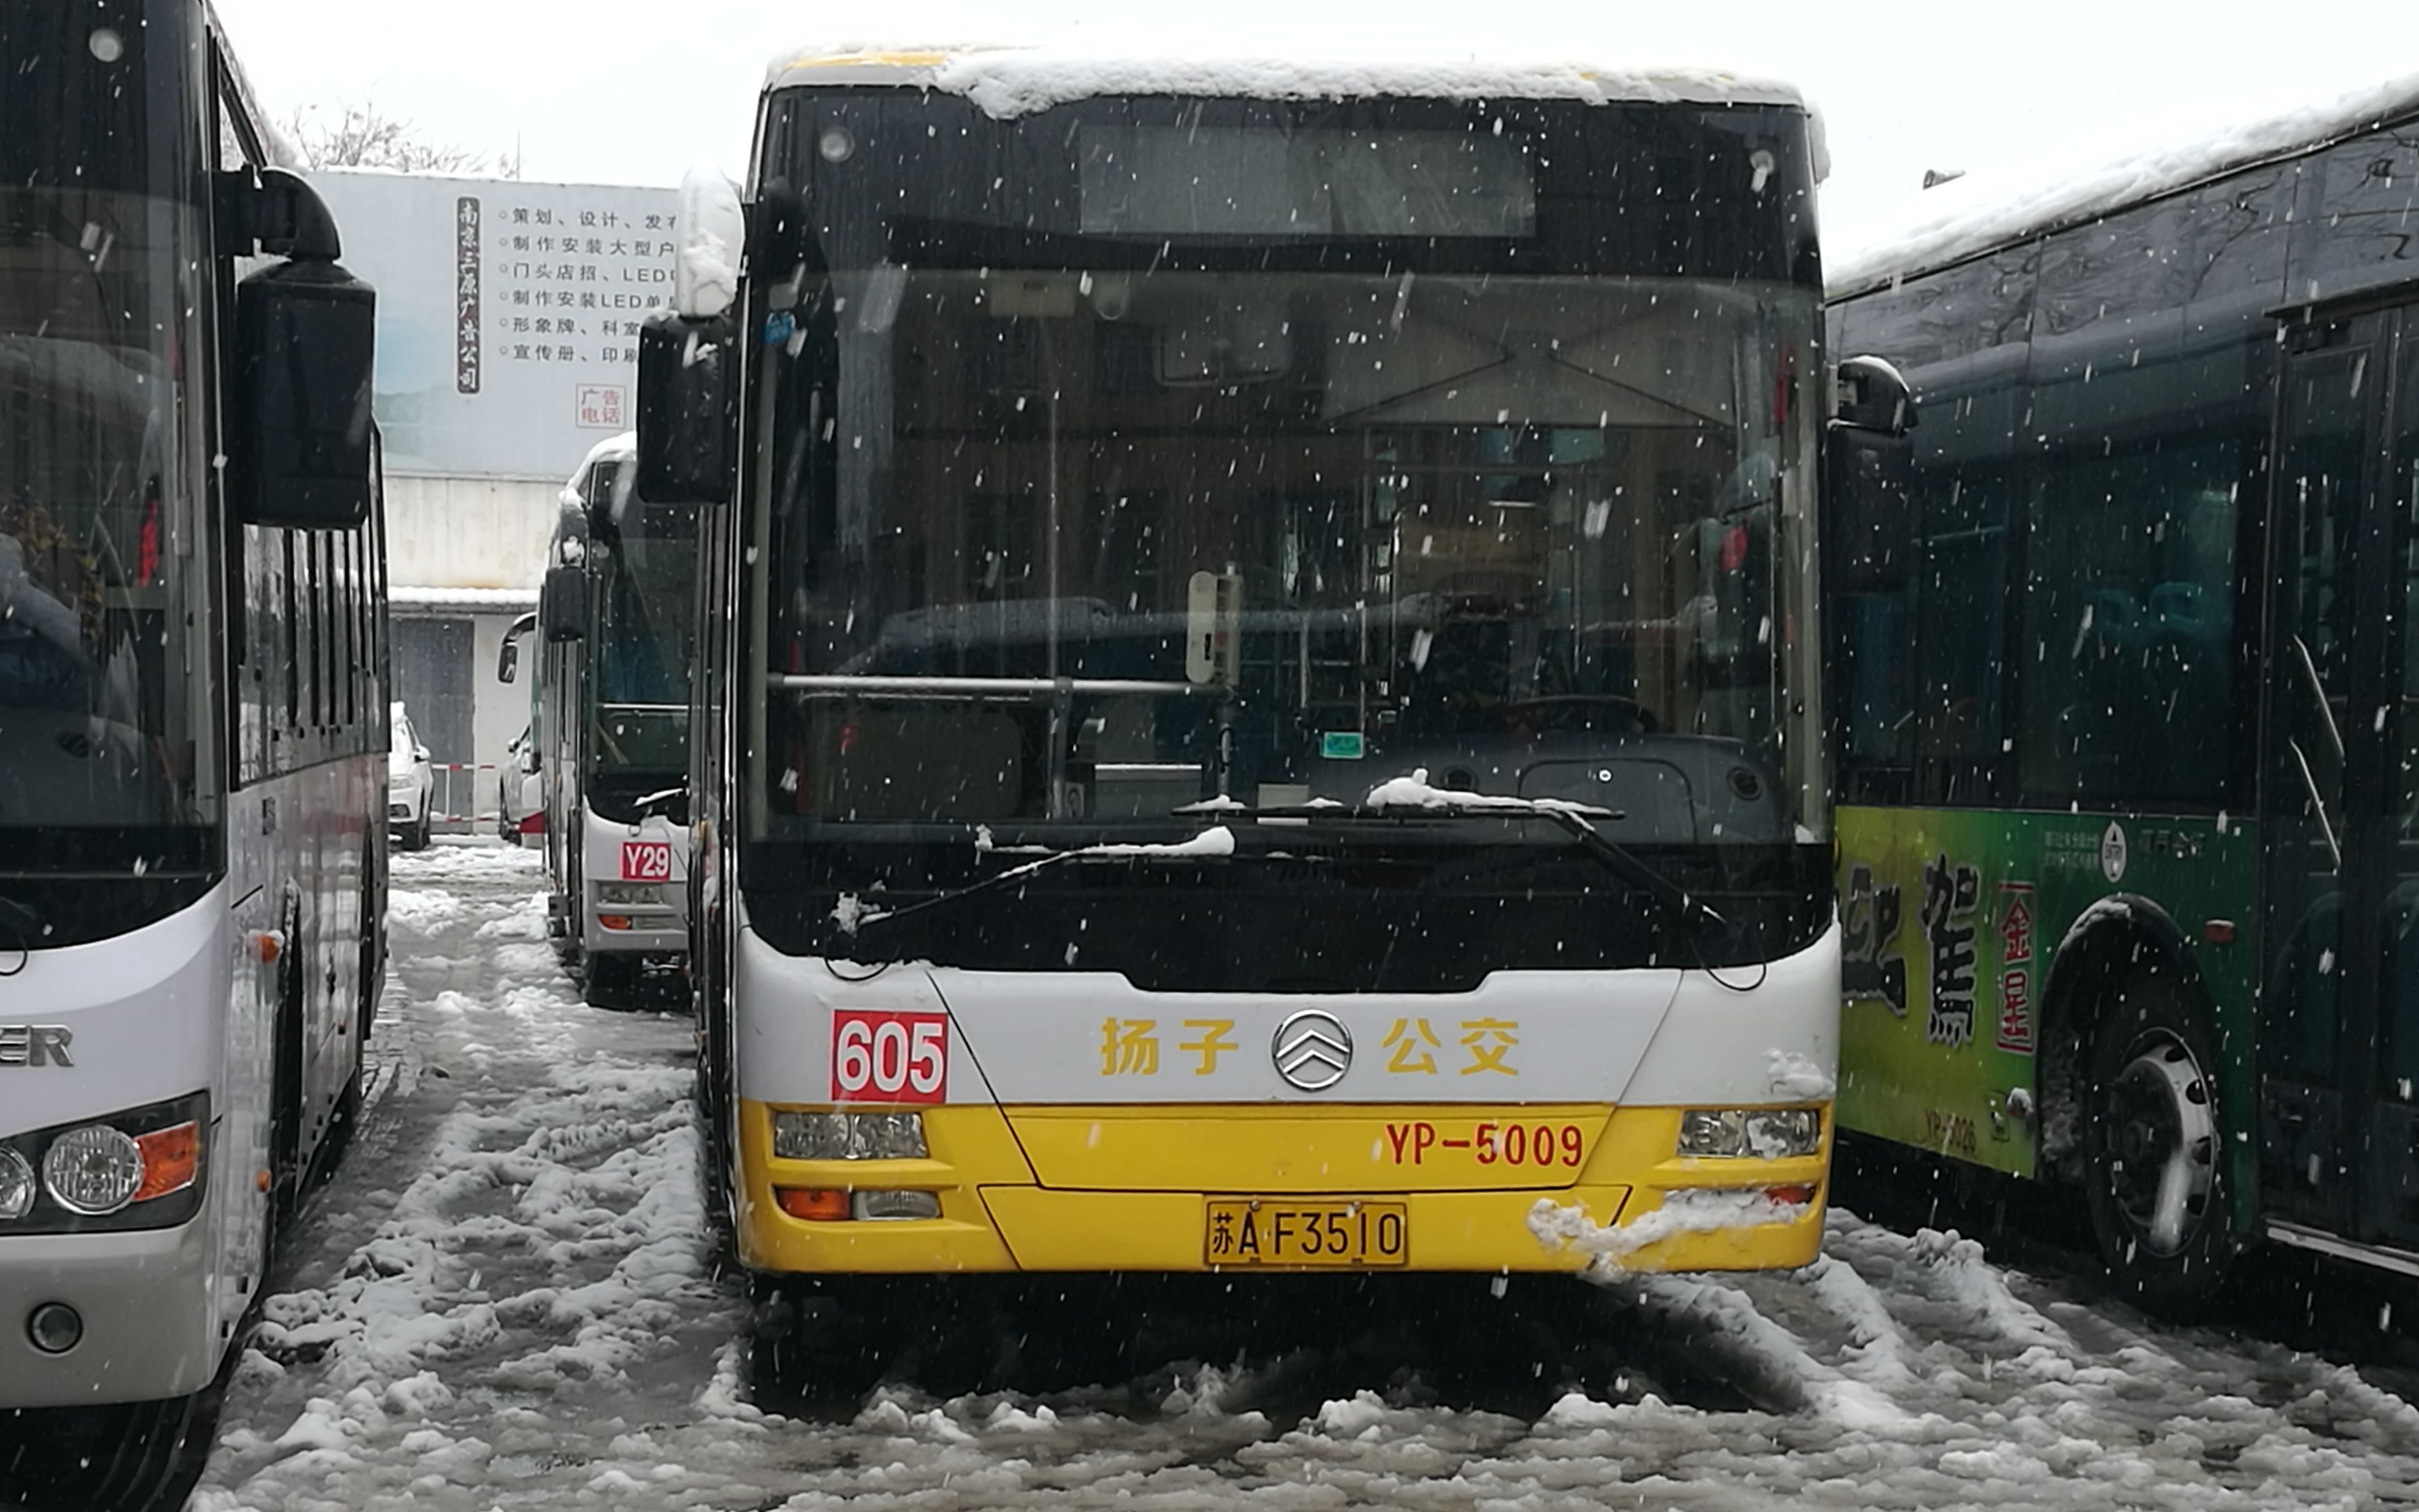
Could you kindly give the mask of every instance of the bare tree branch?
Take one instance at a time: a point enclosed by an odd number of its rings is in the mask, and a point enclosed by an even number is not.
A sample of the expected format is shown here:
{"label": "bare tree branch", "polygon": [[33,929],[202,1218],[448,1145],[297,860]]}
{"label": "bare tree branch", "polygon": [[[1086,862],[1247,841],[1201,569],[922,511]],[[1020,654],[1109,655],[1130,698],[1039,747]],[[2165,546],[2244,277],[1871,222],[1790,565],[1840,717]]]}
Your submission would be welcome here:
{"label": "bare tree branch", "polygon": [[[490,157],[455,146],[424,140],[413,121],[386,115],[372,100],[359,103],[341,102],[331,118],[317,106],[298,107],[284,124],[308,167],[362,167],[395,171],[474,175],[489,170]],[[513,177],[517,177],[517,162],[507,164]]]}

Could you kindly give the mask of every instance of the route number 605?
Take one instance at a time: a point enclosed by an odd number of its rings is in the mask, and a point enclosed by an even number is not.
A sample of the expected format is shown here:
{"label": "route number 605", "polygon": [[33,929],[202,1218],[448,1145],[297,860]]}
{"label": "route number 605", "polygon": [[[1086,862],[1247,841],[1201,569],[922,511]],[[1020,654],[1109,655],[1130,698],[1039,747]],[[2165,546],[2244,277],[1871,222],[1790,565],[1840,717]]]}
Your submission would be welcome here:
{"label": "route number 605", "polygon": [[897,1103],[939,1103],[946,1100],[948,1022],[946,1013],[835,1010],[832,1015],[831,1102],[874,1102]]}

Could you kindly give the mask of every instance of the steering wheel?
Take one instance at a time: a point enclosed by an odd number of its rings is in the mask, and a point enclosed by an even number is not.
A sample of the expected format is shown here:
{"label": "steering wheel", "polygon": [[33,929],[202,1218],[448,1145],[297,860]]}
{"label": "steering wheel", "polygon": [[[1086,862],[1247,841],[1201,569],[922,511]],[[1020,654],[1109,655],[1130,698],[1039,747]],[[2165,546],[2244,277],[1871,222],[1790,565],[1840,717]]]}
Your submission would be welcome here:
{"label": "steering wheel", "polygon": [[1599,727],[1600,718],[1591,717],[1598,711],[1621,716],[1626,727],[1616,733],[1645,734],[1659,733],[1661,726],[1654,712],[1639,701],[1613,694],[1568,694],[1536,698],[1497,705],[1491,712],[1494,719],[1508,729],[1525,726],[1534,731],[1556,730],[1590,731]]}

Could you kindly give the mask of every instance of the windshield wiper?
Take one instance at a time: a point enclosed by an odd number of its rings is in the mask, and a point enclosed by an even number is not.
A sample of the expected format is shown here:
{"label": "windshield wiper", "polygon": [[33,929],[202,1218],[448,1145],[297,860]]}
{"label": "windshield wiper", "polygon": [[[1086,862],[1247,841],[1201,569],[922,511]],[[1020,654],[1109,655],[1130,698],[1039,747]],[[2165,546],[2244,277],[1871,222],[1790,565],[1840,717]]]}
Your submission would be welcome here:
{"label": "windshield wiper", "polygon": [[1384,825],[1442,820],[1493,820],[1551,823],[1567,832],[1583,855],[1692,921],[1728,930],[1730,922],[1724,915],[1595,827],[1595,820],[1621,820],[1625,811],[1569,802],[1516,800],[1496,804],[1348,806],[1334,803],[1266,807],[1226,806],[1190,806],[1176,812],[1215,812],[1234,819],[1315,825],[1338,822],[1356,825]]}
{"label": "windshield wiper", "polygon": [[1187,841],[1170,843],[1104,843],[1055,852],[967,885],[939,893],[896,910],[872,910],[858,894],[844,894],[832,918],[845,934],[855,936],[868,926],[891,921],[953,903],[1020,882],[1051,868],[1075,861],[1136,860],[1206,860],[1229,858],[1236,853],[1233,832],[1222,825],[1206,828]]}
{"label": "windshield wiper", "polygon": [[657,810],[659,805],[669,810],[671,800],[686,798],[688,792],[686,785],[683,784],[646,795],[635,800],[632,806],[634,818],[641,819]]}
{"label": "windshield wiper", "polygon": [[0,948],[14,951],[18,959],[14,964],[0,971],[0,977],[15,975],[28,964],[34,944],[43,934],[43,922],[40,915],[32,906],[0,893]]}

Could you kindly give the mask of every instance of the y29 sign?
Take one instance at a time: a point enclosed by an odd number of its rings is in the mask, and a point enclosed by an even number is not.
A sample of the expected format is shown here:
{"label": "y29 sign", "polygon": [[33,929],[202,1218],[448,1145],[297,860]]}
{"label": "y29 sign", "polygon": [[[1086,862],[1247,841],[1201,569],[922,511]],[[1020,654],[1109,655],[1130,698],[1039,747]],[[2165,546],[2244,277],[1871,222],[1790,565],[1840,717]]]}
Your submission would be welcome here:
{"label": "y29 sign", "polygon": [[670,844],[664,841],[624,841],[621,846],[621,880],[646,883],[669,883],[671,879]]}

